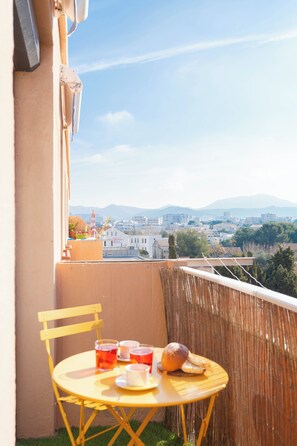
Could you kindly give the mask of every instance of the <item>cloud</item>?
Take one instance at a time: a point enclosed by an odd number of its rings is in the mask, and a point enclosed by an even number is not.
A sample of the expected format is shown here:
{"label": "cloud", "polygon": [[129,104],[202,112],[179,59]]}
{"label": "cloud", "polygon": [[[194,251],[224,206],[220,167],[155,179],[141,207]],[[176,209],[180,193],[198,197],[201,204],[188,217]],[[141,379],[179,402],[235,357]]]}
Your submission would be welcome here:
{"label": "cloud", "polygon": [[[242,44],[251,43],[258,45],[269,44],[297,38],[297,30],[290,30],[279,33],[267,35],[261,34],[244,36],[236,38],[232,38],[209,41],[205,41],[193,43],[186,45],[178,46],[157,51],[151,52],[136,56],[130,56],[122,57],[117,59],[84,64],[76,67],[76,71],[81,74],[98,71],[102,71],[121,66],[143,64],[176,57],[182,55],[204,51],[224,47]],[[121,114],[125,112],[117,112]]]}
{"label": "cloud", "polygon": [[259,45],[268,44],[281,41],[293,39],[297,37],[297,30],[294,30],[279,34],[268,36],[262,40],[256,43]]}
{"label": "cloud", "polygon": [[292,186],[297,163],[296,138],[274,137],[270,135],[260,137],[248,134],[239,136],[235,135],[231,137],[213,135],[192,142],[166,146],[161,144],[136,146],[123,143],[109,147],[98,149],[96,154],[86,154],[76,161],[72,171],[72,202],[77,204],[89,202],[97,203],[100,197],[100,206],[107,205],[117,200],[119,204],[127,204],[143,207],[158,207],[170,203],[197,208],[208,204],[214,200],[228,196],[268,193],[286,198],[296,202],[296,190]]}
{"label": "cloud", "polygon": [[74,142],[73,140],[72,146],[81,148],[86,149],[84,148],[89,148],[93,146],[93,143],[90,142],[79,138],[80,137],[75,137]]}
{"label": "cloud", "polygon": [[133,152],[133,148],[130,146],[126,144],[121,144],[116,146],[112,149],[117,153],[128,153]]}
{"label": "cloud", "polygon": [[179,182],[173,181],[169,181],[171,182],[167,182],[164,187],[165,190],[168,191],[174,192],[175,191],[184,191],[184,185]]}
{"label": "cloud", "polygon": [[132,114],[129,112],[125,110],[121,111],[115,112],[109,112],[106,114],[98,117],[99,121],[103,122],[105,124],[112,126],[116,126],[124,124],[130,124],[134,122],[134,118]]}
{"label": "cloud", "polygon": [[127,144],[120,144],[114,146],[110,148],[102,149],[100,153],[91,154],[86,156],[79,157],[71,161],[73,165],[93,165],[104,164],[106,168],[108,166],[113,166],[117,161],[121,159],[125,159],[127,155],[134,153],[138,149],[133,147],[132,147]]}
{"label": "cloud", "polygon": [[71,162],[73,164],[101,164],[105,162],[106,160],[106,159],[102,154],[98,153],[88,156],[87,156],[80,158],[72,159]]}

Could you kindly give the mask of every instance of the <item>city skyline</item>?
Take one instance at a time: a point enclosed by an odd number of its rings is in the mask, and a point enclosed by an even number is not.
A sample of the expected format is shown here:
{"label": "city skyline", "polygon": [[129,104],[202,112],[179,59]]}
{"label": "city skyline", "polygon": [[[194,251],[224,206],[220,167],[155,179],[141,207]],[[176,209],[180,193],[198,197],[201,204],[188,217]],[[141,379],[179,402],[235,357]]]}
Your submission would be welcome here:
{"label": "city skyline", "polygon": [[128,1],[124,6],[119,0],[90,2],[89,16],[69,39],[69,64],[75,68],[83,82],[83,90],[80,129],[71,146],[71,205],[79,205],[104,207],[111,203],[147,208],[157,208],[170,204],[199,208],[221,199],[240,195],[269,194],[297,203],[297,193],[292,186],[296,162],[297,82],[297,65],[294,56],[297,49],[297,4],[288,0],[280,9],[278,1],[244,1],[236,5],[230,1],[199,2],[178,0],[158,2]]}

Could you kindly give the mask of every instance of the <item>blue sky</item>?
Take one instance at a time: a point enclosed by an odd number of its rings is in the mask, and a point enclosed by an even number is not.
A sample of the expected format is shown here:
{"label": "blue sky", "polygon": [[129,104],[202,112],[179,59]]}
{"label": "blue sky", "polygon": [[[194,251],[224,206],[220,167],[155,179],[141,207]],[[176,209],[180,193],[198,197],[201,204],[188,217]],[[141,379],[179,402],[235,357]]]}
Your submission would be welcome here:
{"label": "blue sky", "polygon": [[82,105],[79,131],[71,145],[71,204],[102,207],[112,203],[147,208],[159,207],[171,204],[200,208],[218,199],[242,195],[269,194],[297,202],[296,174],[297,156],[297,2],[292,0],[155,0],[90,0],[88,19],[79,25],[76,31],[69,39],[69,65],[76,70],[83,83]]}

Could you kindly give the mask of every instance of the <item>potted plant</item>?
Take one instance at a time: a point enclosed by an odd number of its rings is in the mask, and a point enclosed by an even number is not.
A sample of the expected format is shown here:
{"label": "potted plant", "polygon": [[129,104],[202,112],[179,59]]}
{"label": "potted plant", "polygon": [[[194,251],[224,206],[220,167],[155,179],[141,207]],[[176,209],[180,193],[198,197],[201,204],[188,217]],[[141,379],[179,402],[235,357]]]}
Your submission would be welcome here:
{"label": "potted plant", "polygon": [[77,239],[76,238],[77,233],[76,232],[77,222],[75,223],[70,222],[69,225],[69,238],[73,239]]}

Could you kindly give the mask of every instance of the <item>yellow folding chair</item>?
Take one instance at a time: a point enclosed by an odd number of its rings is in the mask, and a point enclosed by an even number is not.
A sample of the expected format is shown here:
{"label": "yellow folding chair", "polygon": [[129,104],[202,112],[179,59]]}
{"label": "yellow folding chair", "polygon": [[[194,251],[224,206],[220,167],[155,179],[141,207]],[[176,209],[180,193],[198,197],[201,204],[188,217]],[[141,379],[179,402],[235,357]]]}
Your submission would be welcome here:
{"label": "yellow folding chair", "polygon": [[[101,329],[103,326],[103,320],[98,318],[102,310],[100,304],[93,304],[68,308],[38,312],[38,320],[42,323],[43,328],[40,332],[41,341],[45,341],[51,377],[54,369],[54,362],[51,353],[51,345],[50,341],[59,338],[71,335],[93,331],[95,331],[97,340],[101,338]],[[60,392],[53,379],[52,382],[55,397],[71,442],[71,446],[84,445],[86,441],[96,437],[116,427],[115,425],[87,438],[85,436],[89,428],[92,424],[99,411],[106,410],[106,406],[99,404],[95,402],[78,398],[72,395],[61,395]],[[62,403],[68,403],[80,406],[79,436],[75,439]],[[81,322],[73,324],[63,325],[67,318],[83,317],[92,315],[92,319],[86,322]],[[86,422],[84,422],[85,414],[85,408],[93,409],[91,414]],[[60,325],[49,328],[47,323],[51,323],[64,320],[58,324]]]}

